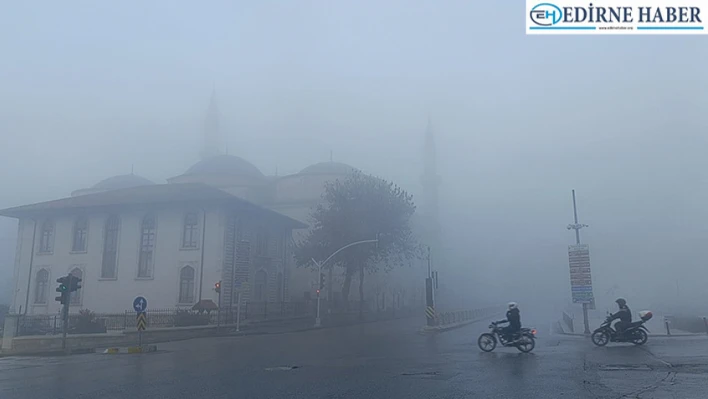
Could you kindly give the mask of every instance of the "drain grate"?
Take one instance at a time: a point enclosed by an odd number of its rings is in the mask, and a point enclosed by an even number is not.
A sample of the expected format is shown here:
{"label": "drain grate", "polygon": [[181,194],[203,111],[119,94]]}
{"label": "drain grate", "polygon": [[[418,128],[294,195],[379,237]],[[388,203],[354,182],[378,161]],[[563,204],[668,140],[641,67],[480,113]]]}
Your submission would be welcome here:
{"label": "drain grate", "polygon": [[628,364],[620,364],[618,365],[604,365],[599,368],[599,370],[604,371],[650,371],[652,370],[649,366],[644,364],[640,365]]}
{"label": "drain grate", "polygon": [[278,366],[280,367],[275,367],[265,368],[266,371],[285,371],[297,369],[300,367],[298,366]]}
{"label": "drain grate", "polygon": [[434,376],[439,374],[439,372],[435,371],[432,371],[428,372],[419,372],[407,373],[403,373],[400,375],[407,376]]}

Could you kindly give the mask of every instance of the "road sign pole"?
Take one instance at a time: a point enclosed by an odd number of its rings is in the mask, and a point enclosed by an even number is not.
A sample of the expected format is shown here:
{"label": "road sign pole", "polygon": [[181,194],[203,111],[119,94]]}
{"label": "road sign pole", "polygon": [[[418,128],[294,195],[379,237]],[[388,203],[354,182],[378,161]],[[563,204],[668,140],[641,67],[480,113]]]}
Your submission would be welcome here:
{"label": "road sign pole", "polygon": [[[579,224],[578,220],[576,200],[575,190],[572,190],[573,207],[574,217],[574,225],[567,227],[570,229],[574,229],[576,237],[576,245],[581,245],[580,236],[580,229],[588,226]],[[584,334],[589,335],[590,333],[588,311],[588,304],[583,302],[582,307],[583,311],[584,329]]]}
{"label": "road sign pole", "polygon": [[219,331],[221,322],[221,290],[219,290],[218,295],[218,299],[217,318],[217,332]]}
{"label": "road sign pole", "polygon": [[[318,287],[317,292],[317,303],[316,316],[315,323],[314,327],[321,327],[320,310],[320,290]],[[317,262],[318,270],[318,278],[321,278],[321,263]]]}
{"label": "road sign pole", "polygon": [[70,350],[67,345],[67,340],[69,312],[69,305],[71,293],[70,291],[66,293],[66,301],[62,308],[62,317],[63,321],[62,334],[62,349],[68,354]]}
{"label": "road sign pole", "polygon": [[237,296],[237,314],[236,327],[236,331],[239,332],[240,330],[240,322],[241,316],[240,318],[241,310],[241,292],[239,289]]}

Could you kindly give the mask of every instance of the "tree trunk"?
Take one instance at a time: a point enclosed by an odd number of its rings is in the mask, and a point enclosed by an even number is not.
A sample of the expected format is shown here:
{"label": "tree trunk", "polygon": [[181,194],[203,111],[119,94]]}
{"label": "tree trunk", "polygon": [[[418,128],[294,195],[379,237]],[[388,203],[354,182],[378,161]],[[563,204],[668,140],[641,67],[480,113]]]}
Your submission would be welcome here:
{"label": "tree trunk", "polygon": [[362,262],[360,267],[359,270],[359,297],[360,301],[359,306],[359,319],[363,319],[364,294],[364,263]]}
{"label": "tree trunk", "polygon": [[342,288],[342,300],[344,301],[345,309],[349,311],[349,303],[348,298],[349,296],[352,279],[353,272],[347,270],[346,273]]}

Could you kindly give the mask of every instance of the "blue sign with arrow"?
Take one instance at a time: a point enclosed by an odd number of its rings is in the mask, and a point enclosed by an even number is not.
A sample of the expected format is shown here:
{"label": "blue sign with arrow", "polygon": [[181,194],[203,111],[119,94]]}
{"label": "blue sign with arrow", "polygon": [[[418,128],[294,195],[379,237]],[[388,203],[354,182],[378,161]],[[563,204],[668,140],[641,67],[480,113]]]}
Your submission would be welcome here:
{"label": "blue sign with arrow", "polygon": [[139,296],[134,299],[133,303],[133,307],[134,309],[137,313],[141,313],[145,311],[147,307],[147,299],[141,296]]}

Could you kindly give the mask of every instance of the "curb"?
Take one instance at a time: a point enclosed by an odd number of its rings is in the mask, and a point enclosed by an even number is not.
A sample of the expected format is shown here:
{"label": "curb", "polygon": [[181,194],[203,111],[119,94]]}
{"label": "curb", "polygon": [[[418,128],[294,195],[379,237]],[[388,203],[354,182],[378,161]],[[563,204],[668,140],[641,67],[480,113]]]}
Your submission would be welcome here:
{"label": "curb", "polygon": [[[669,335],[667,334],[655,334],[650,332],[648,337],[697,337],[704,336],[708,337],[708,335],[701,333],[677,333]],[[562,335],[580,337],[591,336],[583,333],[567,332],[564,330],[562,321],[556,321],[557,333]]]}
{"label": "curb", "polygon": [[130,354],[149,353],[157,351],[157,345],[145,345],[141,346],[134,346],[122,348],[116,347],[108,348],[101,353],[106,354]]}
{"label": "curb", "polygon": [[435,327],[426,326],[422,327],[419,332],[422,335],[431,335],[452,330],[463,327],[467,325],[481,321],[485,320],[487,319],[476,319],[440,326],[433,326]]}

